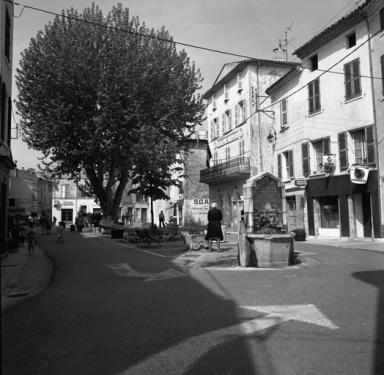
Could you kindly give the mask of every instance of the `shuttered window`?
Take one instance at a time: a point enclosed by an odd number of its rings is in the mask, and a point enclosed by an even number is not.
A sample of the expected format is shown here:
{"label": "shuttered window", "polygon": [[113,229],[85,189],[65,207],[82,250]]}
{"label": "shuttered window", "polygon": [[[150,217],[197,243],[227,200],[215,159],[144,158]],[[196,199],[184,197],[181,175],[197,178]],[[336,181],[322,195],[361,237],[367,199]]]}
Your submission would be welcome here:
{"label": "shuttered window", "polygon": [[8,145],[12,144],[11,143],[11,136],[12,118],[12,103],[11,98],[8,98],[8,135],[7,137]]}
{"label": "shuttered window", "polygon": [[347,133],[340,133],[338,135],[339,155],[339,159],[340,171],[344,171],[348,169],[348,156],[347,137]]}
{"label": "shuttered window", "polygon": [[237,127],[240,123],[240,109],[238,104],[236,104],[235,107],[235,127]]}
{"label": "shuttered window", "polygon": [[321,110],[320,95],[320,84],[319,79],[316,79],[308,84],[308,94],[309,110],[309,114],[313,114],[318,112]]}
{"label": "shuttered window", "polygon": [[360,65],[359,58],[353,61],[344,65],[345,90],[345,99],[348,100],[361,95],[360,69]]}
{"label": "shuttered window", "polygon": [[287,125],[288,121],[287,114],[288,116],[287,109],[287,100],[286,98],[281,101],[281,126],[283,127]]}
{"label": "shuttered window", "polygon": [[283,153],[284,157],[285,157],[286,169],[286,174],[285,178],[290,178],[294,177],[293,160],[293,151],[291,150]]}
{"label": "shuttered window", "polygon": [[381,69],[382,85],[382,93],[384,96],[384,55],[382,55],[381,58]]}
{"label": "shuttered window", "polygon": [[365,128],[366,135],[367,151],[367,161],[368,165],[376,164],[375,163],[375,149],[374,145],[373,128],[372,126]]}
{"label": "shuttered window", "polygon": [[309,176],[310,172],[310,162],[309,147],[309,143],[304,143],[301,145],[302,153],[302,162],[303,176],[305,177]]}

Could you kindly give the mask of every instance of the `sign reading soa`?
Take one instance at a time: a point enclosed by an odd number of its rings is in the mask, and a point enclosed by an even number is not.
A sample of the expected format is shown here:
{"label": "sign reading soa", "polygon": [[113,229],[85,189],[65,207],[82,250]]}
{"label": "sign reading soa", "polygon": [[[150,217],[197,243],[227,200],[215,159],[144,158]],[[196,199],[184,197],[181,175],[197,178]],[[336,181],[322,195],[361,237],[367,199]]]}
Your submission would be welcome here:
{"label": "sign reading soa", "polygon": [[195,204],[193,205],[200,205],[209,204],[209,199],[194,199],[193,203]]}

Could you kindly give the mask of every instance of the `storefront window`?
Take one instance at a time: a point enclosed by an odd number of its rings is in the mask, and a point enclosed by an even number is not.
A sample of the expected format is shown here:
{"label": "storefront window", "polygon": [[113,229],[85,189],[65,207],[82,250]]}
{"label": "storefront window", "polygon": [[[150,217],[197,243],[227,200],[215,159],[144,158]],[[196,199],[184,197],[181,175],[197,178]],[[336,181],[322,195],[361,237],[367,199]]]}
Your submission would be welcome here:
{"label": "storefront window", "polygon": [[321,222],[321,228],[339,228],[339,219],[338,200],[338,196],[332,196],[330,197],[323,197],[319,199],[320,206]]}

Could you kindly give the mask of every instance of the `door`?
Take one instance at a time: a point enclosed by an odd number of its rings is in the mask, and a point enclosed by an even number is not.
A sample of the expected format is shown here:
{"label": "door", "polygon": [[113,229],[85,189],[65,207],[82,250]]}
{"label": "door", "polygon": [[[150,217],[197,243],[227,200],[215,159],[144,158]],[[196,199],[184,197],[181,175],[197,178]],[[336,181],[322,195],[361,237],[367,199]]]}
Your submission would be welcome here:
{"label": "door", "polygon": [[371,204],[370,195],[369,193],[366,193],[362,194],[362,201],[363,221],[363,227],[364,237],[372,237],[372,231],[371,210]]}
{"label": "door", "polygon": [[287,219],[288,231],[290,231],[296,228],[297,228],[296,221],[296,197],[294,196],[288,196],[286,197],[287,209]]}
{"label": "door", "polygon": [[61,221],[65,223],[67,229],[69,226],[69,225],[73,224],[73,209],[61,209]]}

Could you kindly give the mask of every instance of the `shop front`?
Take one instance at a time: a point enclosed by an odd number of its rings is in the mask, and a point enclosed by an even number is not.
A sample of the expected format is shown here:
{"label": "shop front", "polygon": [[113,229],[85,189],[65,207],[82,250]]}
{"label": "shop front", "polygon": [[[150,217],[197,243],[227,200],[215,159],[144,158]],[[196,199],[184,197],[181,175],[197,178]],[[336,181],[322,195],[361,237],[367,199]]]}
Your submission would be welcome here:
{"label": "shop front", "polygon": [[377,174],[377,170],[371,170],[366,180],[356,181],[351,174],[347,174],[335,176],[330,176],[308,179],[308,184],[306,190],[308,214],[308,227],[309,235],[314,236],[339,238],[343,237],[354,238],[380,238],[380,222],[378,205]]}

